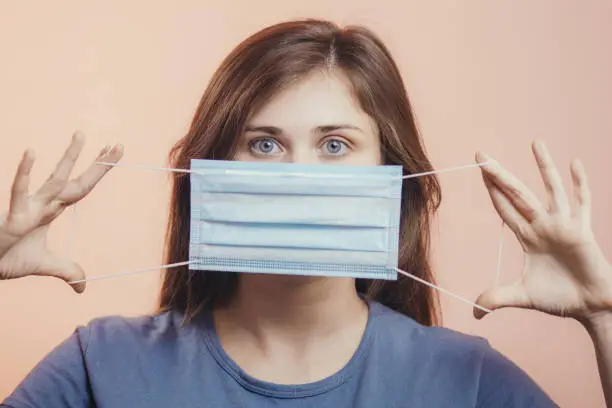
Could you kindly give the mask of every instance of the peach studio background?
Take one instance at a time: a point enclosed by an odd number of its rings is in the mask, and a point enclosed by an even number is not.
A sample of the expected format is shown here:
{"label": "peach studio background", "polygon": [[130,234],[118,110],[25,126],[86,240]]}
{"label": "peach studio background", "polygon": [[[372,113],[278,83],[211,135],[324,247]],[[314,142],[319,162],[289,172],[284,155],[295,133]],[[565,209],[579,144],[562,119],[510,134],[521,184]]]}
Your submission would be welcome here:
{"label": "peach studio background", "polygon": [[[125,163],[164,165],[168,149],[185,131],[202,92],[221,59],[242,39],[263,26],[292,18],[323,17],[342,23],[364,24],[375,30],[389,46],[400,65],[430,156],[438,169],[472,162],[475,149],[486,149],[541,195],[543,191],[529,147],[535,137],[547,142],[569,185],[569,162],[575,155],[584,159],[594,195],[594,230],[608,256],[612,259],[610,153],[612,146],[612,3],[606,0],[577,1],[555,0],[500,2],[483,1],[329,1],[292,2],[260,0],[255,8],[250,1],[67,1],[8,1],[0,2],[0,198],[3,212],[8,206],[10,184],[22,151],[31,146],[37,153],[33,183],[37,187],[50,172],[75,129],[83,129],[89,139],[77,170],[82,170],[104,144],[120,142],[126,146]],[[90,283],[84,295],[75,295],[63,282],[45,277],[0,282],[0,399],[4,398],[42,357],[71,333],[75,326],[106,314],[137,315],[153,310],[159,286],[159,272]],[[160,263],[169,190],[165,173],[116,168],[78,208],[70,253],[93,276],[152,266]],[[490,343],[522,367],[563,407],[602,407],[603,403],[592,345],[584,330],[574,322],[523,310],[502,310],[482,321],[473,320],[469,306],[443,295],[446,326],[490,339]],[[444,199],[434,234],[434,259],[440,285],[472,299],[494,282],[499,224],[476,169],[441,175]],[[506,230],[502,280],[507,282],[520,274],[521,254],[510,232]],[[66,252],[71,225],[66,214],[52,231],[51,246]]]}

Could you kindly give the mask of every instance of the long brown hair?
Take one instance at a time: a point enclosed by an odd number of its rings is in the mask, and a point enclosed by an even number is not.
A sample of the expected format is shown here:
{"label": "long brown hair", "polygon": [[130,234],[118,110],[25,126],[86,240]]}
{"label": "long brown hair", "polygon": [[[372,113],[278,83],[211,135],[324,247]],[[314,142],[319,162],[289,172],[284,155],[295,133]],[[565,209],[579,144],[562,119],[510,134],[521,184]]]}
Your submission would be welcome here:
{"label": "long brown hair", "polygon": [[[341,70],[349,79],[362,109],[376,122],[380,134],[384,164],[403,165],[405,175],[428,171],[432,169],[421,140],[399,70],[389,52],[380,39],[366,28],[355,26],[341,28],[331,22],[308,19],[277,24],[259,31],[238,45],[226,58],[213,76],[199,103],[188,133],[172,148],[169,157],[171,167],[188,169],[191,158],[212,159],[231,159],[248,120],[281,89],[315,70]],[[398,267],[432,283],[433,276],[429,260],[430,220],[440,204],[441,190],[435,175],[404,180]],[[189,270],[187,265],[165,273],[160,300],[160,310],[179,310],[189,319],[202,310],[230,299],[235,292],[239,274]],[[398,281],[356,280],[356,290],[377,301],[426,325],[439,323],[439,309],[437,296],[429,287],[400,276]],[[189,256],[190,183],[188,174],[174,173],[170,212],[167,230],[166,263],[184,262]]]}

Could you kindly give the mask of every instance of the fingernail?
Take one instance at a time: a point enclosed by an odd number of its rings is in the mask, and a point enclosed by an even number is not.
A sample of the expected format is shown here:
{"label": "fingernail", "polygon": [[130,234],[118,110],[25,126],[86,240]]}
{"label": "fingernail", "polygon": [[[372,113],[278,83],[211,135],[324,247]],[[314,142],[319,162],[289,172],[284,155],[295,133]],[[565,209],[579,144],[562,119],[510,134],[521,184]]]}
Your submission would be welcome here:
{"label": "fingernail", "polygon": [[491,161],[491,160],[490,156],[483,152],[478,151],[476,157],[478,162],[480,163],[487,162]]}
{"label": "fingernail", "polygon": [[544,142],[539,140],[537,141],[536,142],[536,147],[542,152],[547,152],[547,148]]}
{"label": "fingernail", "polygon": [[576,169],[580,170],[584,170],[584,167],[582,161],[580,159],[576,158],[577,159],[574,159],[572,164],[573,164]]}
{"label": "fingernail", "polygon": [[74,132],[72,139],[75,140],[83,139],[84,137],[84,133],[82,131],[78,130]]}
{"label": "fingernail", "polygon": [[111,146],[107,145],[101,150],[100,154],[100,158],[102,158],[106,156],[109,152],[110,151],[110,147]]}

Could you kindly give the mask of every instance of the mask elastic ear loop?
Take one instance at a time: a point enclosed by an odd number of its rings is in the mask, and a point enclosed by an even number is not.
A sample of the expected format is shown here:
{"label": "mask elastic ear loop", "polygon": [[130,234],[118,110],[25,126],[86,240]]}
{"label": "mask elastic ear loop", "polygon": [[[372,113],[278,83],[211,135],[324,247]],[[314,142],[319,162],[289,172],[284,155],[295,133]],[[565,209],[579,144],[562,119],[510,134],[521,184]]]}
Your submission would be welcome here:
{"label": "mask elastic ear loop", "polygon": [[503,240],[505,224],[503,220],[501,224],[501,229],[499,239],[498,251],[498,255],[496,271],[495,282],[495,286],[499,286],[501,275],[502,254],[503,252]]}
{"label": "mask elastic ear loop", "polygon": [[73,238],[76,233],[77,219],[76,208],[76,204],[73,204],[72,207],[69,223],[67,236],[66,251],[66,258],[70,258],[71,255]]}
{"label": "mask elastic ear loop", "polygon": [[407,175],[400,177],[403,179],[407,179],[419,177],[424,176],[437,174],[454,171],[484,166],[489,164],[489,162],[481,162],[483,163],[478,163],[459,166],[438,170],[434,170],[425,172],[417,173]]}
{"label": "mask elastic ear loop", "polygon": [[[145,272],[164,269],[168,269],[191,264],[196,262],[194,261],[184,261],[186,262],[181,262],[163,265],[147,268],[101,276],[92,277],[68,282],[68,284],[74,284],[107,279],[143,273]],[[399,273],[448,295],[456,298],[472,306],[489,313],[492,311],[487,309],[456,294],[422,279],[398,268],[392,268]]]}
{"label": "mask elastic ear loop", "polygon": [[137,164],[128,164],[109,162],[104,162],[96,161],[95,164],[107,166],[118,167],[135,168],[149,170],[170,172],[193,173],[197,172],[196,171],[188,169],[171,168],[154,166]]}
{"label": "mask elastic ear loop", "polygon": [[435,289],[442,293],[453,297],[472,306],[488,313],[492,312],[492,311],[477,304],[469,300],[454,293],[420,278],[408,272],[402,270],[398,268],[392,268],[397,272],[414,280],[425,285]]}
{"label": "mask elastic ear loop", "polygon": [[[397,268],[392,268],[397,272],[414,280],[418,282],[426,285],[455,298],[464,302],[470,305],[491,314],[492,311],[477,304],[454,293],[435,285],[407,272]],[[495,285],[498,286],[499,284],[501,273],[501,268],[503,248],[503,242],[504,228],[505,224],[502,220],[501,229],[498,250],[498,256],[496,270],[495,281]]]}
{"label": "mask elastic ear loop", "polygon": [[134,270],[130,271],[111,274],[107,275],[97,276],[79,280],[71,281],[67,284],[74,284],[93,281],[125,276],[163,269],[168,269],[195,263],[195,261],[184,261],[186,262],[181,262],[163,265],[147,268]]}
{"label": "mask elastic ear loop", "polygon": [[[67,282],[70,285],[87,282],[131,275],[152,271],[165,269],[169,269],[194,263],[194,261],[184,261],[186,262],[181,262],[163,265],[147,268],[99,276],[91,277],[84,279]],[[173,168],[168,168],[144,165],[125,165],[117,163],[103,162],[95,162],[96,164],[108,166],[123,167],[130,167],[151,170],[170,172],[192,173],[192,170]],[[70,257],[72,238],[74,234],[76,226],[76,203],[73,207],[71,224],[68,236],[67,251],[68,258]]]}

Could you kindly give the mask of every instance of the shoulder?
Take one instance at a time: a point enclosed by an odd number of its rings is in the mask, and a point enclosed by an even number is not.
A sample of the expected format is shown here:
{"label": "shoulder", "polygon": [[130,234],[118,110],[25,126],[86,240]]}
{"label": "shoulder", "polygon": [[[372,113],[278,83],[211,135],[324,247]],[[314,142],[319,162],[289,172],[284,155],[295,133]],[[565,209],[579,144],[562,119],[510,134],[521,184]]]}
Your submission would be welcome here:
{"label": "shoulder", "polygon": [[122,381],[129,376],[129,387],[136,388],[143,384],[136,373],[149,373],[155,373],[155,367],[165,368],[172,357],[180,338],[180,316],[174,313],[164,313],[156,315],[126,318],[117,316],[110,316],[93,319],[87,324],[79,327],[36,365],[8,398],[3,402],[9,406],[22,407],[44,407],[88,406],[92,399],[92,389],[101,391],[103,397],[108,389],[111,396],[127,385]]}
{"label": "shoulder", "polygon": [[372,324],[377,344],[375,348],[378,354],[389,360],[387,367],[396,367],[404,373],[412,371],[421,379],[431,384],[437,384],[451,395],[470,394],[477,406],[523,407],[530,406],[553,407],[557,406],[532,379],[529,375],[500,352],[493,348],[485,338],[467,334],[446,328],[424,326],[410,318],[379,304],[374,304]]}
{"label": "shoulder", "polygon": [[163,349],[189,341],[193,343],[195,340],[190,340],[198,334],[193,324],[184,323],[182,314],[175,312],[170,311],[162,313],[132,317],[114,316],[106,316],[93,319],[86,324],[77,328],[75,333],[79,341],[85,357],[102,355],[106,357],[114,355],[120,358],[124,354],[134,353],[138,354],[159,349]]}
{"label": "shoulder", "polygon": [[418,351],[419,355],[442,361],[457,359],[473,361],[474,364],[479,364],[485,354],[491,350],[488,341],[484,338],[459,332],[448,328],[422,325],[411,318],[388,308],[380,303],[372,303],[372,330],[377,333],[377,337],[387,348],[403,353],[413,350]]}
{"label": "shoulder", "polygon": [[116,336],[124,336],[128,335],[141,337],[142,336],[147,337],[169,332],[175,332],[180,329],[182,322],[181,315],[175,312],[163,312],[158,314],[144,315],[131,317],[119,316],[118,315],[98,317],[91,320],[86,324],[77,328],[81,335],[100,339],[107,338],[112,338]]}
{"label": "shoulder", "polygon": [[90,383],[95,384],[100,388],[117,386],[117,378],[129,378],[132,382],[132,387],[144,387],[148,384],[176,384],[187,376],[194,375],[194,370],[200,370],[202,365],[210,366],[211,359],[204,344],[204,331],[198,320],[185,322],[182,314],[175,312],[165,312],[158,314],[135,317],[108,316],[92,320],[85,326],[78,329],[80,336],[85,342],[82,351],[82,361],[87,370]]}

